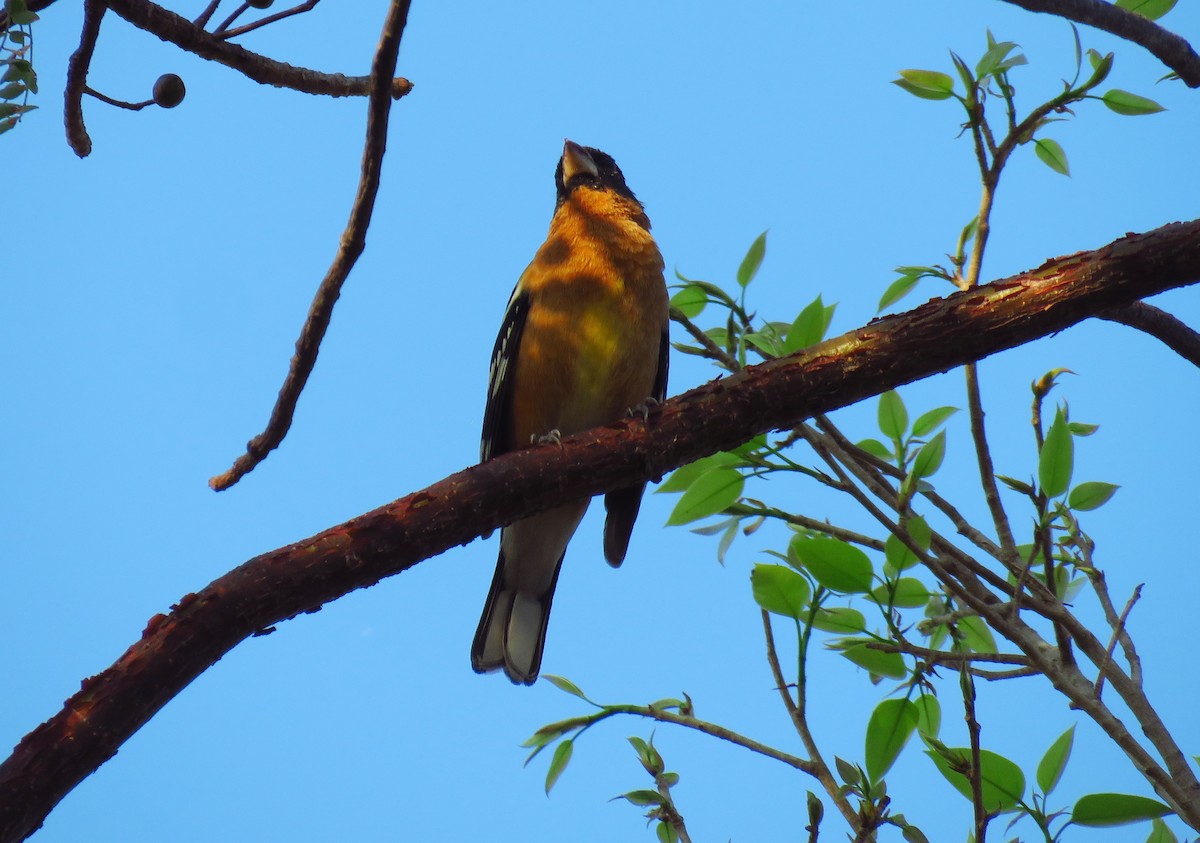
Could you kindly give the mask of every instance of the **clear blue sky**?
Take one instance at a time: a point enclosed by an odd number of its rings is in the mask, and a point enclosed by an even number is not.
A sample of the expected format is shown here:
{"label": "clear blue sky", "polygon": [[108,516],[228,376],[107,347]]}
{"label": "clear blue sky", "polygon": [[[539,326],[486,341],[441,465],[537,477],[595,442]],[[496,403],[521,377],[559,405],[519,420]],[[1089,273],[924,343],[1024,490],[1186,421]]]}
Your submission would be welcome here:
{"label": "clear blue sky", "polygon": [[[366,104],[264,88],[107,17],[89,81],[109,96],[141,100],[161,72],[179,72],[189,89],[182,107],[135,114],[84,101],[95,152],[80,162],[62,138],[63,69],[81,28],[78,4],[57,3],[35,28],[41,109],[3,138],[7,232],[0,329],[4,485],[0,671],[6,678],[0,744],[13,745],[139,636],[147,619],[241,562],[418,489],[477,460],[488,358],[510,289],[544,235],[553,203],[553,170],[564,136],[611,152],[646,205],[669,269],[727,284],[751,239],[770,228],[767,260],[750,296],[762,314],[789,320],[818,293],[838,303],[834,334],[868,321],[895,265],[943,261],[979,195],[957,105],[916,100],[889,83],[903,67],[949,68],[948,49],[977,58],[987,30],[1021,44],[1033,65],[1016,75],[1025,107],[1052,95],[1073,69],[1069,25],[997,2],[778,4],[445,4],[416,2],[401,51],[400,70],[417,88],[395,107],[379,202],[365,254],[349,280],[288,440],[255,473],[219,496],[205,486],[264,424],[312,293],[333,255],[356,186]],[[240,646],[182,693],[57,808],[35,840],[57,841],[652,840],[635,808],[609,797],[648,783],[624,737],[651,733],[650,723],[615,721],[589,732],[549,800],[542,792],[544,758],[523,769],[520,742],[545,722],[583,712],[581,704],[542,681],[528,689],[470,672],[468,649],[495,562],[496,538],[460,548]],[[1088,523],[1117,600],[1148,582],[1132,620],[1154,701],[1189,751],[1200,747],[1188,630],[1195,611],[1195,424],[1200,374],[1151,339],[1117,325],[1090,323],[982,364],[997,470],[1022,477],[1032,470],[1028,382],[1054,366],[1077,371],[1055,394],[1101,433],[1079,444],[1077,477],[1122,484],[1115,500]],[[799,753],[769,676],[747,574],[780,534],[742,538],[721,568],[712,541],[663,524],[674,498],[649,495],[624,569],[603,564],[596,506],[571,546],[556,598],[543,670],[569,676],[598,700],[642,702],[690,692],[701,716]],[[1021,149],[1002,185],[984,277],[994,278],[1197,213],[1200,100],[1139,49],[1085,28],[1084,45],[1118,52],[1111,85],[1155,97],[1170,109],[1157,117],[1121,118],[1094,102],[1048,133],[1067,149],[1074,177],[1059,177]],[[808,779],[739,749],[661,726],[656,741],[681,780],[676,797],[696,840],[796,839]],[[1148,792],[1127,761],[1034,679],[980,687],[985,743],[1032,770],[1046,745],[1078,721],[1077,754],[1056,797],[1064,807],[1091,790]],[[245,46],[302,66],[367,73],[385,4],[323,3],[315,12],[246,37]],[[842,659],[818,658],[812,717],[825,753],[861,760],[865,716],[887,692]],[[965,838],[970,810],[912,745],[888,781],[896,806],[937,841]],[[982,516],[961,416],[950,423],[950,458],[938,479],[972,516]],[[756,488],[756,493],[811,515],[862,526],[861,518],[807,485]],[[964,404],[960,372],[904,389],[911,408]],[[673,358],[672,395],[715,374],[689,359]],[[872,435],[874,403],[838,415],[850,436]],[[1198,326],[1200,302],[1194,289],[1158,302]],[[1200,39],[1196,4],[1184,4],[1163,23]],[[951,697],[945,697],[947,744],[965,740]],[[946,292],[928,281],[902,307]],[[1132,840],[1123,829],[1068,839]],[[841,835],[832,809],[825,837]]]}

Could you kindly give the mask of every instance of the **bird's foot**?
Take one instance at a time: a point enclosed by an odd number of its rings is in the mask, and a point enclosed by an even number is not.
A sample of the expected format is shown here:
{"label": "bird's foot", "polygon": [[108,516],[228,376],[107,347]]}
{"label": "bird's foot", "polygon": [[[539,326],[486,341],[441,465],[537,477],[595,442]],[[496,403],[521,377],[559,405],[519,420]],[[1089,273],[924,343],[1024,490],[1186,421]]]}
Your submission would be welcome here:
{"label": "bird's foot", "polygon": [[557,429],[553,429],[547,433],[539,435],[535,434],[531,435],[530,440],[531,444],[537,445],[548,444],[554,444],[561,447],[562,433]]}
{"label": "bird's foot", "polygon": [[626,410],[626,417],[631,418],[639,414],[642,418],[643,422],[647,421],[650,413],[651,409],[661,406],[661,401],[653,397],[647,397],[643,402]]}

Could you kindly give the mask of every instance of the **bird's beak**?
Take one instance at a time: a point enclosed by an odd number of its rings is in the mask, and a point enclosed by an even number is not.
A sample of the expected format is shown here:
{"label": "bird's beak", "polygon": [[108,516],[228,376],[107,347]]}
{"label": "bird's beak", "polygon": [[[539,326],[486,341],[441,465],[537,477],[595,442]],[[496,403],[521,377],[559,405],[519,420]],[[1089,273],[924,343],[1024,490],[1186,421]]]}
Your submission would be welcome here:
{"label": "bird's beak", "polygon": [[569,183],[574,176],[581,173],[585,173],[595,176],[599,175],[596,165],[592,158],[584,148],[569,140],[565,140],[562,157],[563,175],[563,184]]}

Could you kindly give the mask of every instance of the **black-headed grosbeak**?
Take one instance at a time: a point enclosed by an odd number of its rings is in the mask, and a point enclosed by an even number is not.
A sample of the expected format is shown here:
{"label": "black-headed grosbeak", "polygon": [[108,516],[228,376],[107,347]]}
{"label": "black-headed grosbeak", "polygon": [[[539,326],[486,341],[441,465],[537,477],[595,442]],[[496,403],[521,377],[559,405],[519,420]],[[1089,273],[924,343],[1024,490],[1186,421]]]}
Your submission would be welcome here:
{"label": "black-headed grosbeak", "polygon": [[[483,423],[481,460],[529,446],[531,442],[575,433],[623,418],[634,408],[665,398],[668,362],[668,298],[663,275],[664,264],[643,208],[609,154],[566,141],[556,173],[557,201],[547,238],[515,286],[492,356],[488,398]],[[532,684],[538,676],[554,590],[567,545],[591,501],[584,498],[532,516],[502,529],[498,563],[472,648],[472,666],[478,673],[500,669],[515,683]],[[606,494],[605,556],[610,566],[619,566],[624,558],[646,483]]]}

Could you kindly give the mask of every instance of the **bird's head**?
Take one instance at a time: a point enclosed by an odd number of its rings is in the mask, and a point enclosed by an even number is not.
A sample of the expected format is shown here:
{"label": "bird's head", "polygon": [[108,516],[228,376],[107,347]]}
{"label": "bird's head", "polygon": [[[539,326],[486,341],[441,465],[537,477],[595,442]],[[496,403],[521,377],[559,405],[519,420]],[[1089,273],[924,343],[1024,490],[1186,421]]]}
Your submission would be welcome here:
{"label": "bird's head", "polygon": [[598,149],[582,146],[566,139],[556,173],[557,204],[562,204],[574,190],[584,187],[600,190],[607,190],[637,202],[637,198],[627,185],[620,169],[612,157]]}

